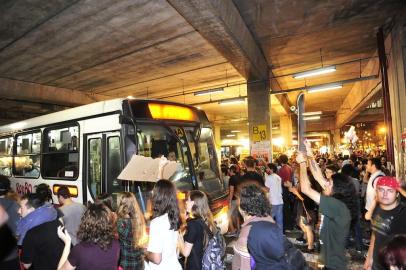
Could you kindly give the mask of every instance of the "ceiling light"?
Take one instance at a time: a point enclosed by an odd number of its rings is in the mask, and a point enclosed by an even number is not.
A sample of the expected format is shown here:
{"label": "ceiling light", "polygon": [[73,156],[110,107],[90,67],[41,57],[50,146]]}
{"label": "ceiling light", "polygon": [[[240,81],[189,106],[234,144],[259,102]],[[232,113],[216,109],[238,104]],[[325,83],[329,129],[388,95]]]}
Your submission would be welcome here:
{"label": "ceiling light", "polygon": [[232,130],[231,133],[238,133],[242,131],[239,130]]}
{"label": "ceiling light", "polygon": [[317,111],[313,112],[305,112],[301,115],[306,116],[317,115],[321,115],[322,113],[322,111]]}
{"label": "ceiling light", "polygon": [[237,135],[233,134],[227,134],[226,137],[235,137]]}
{"label": "ceiling light", "polygon": [[319,120],[320,118],[320,116],[307,116],[309,117],[305,117],[302,119],[306,121],[313,120]]}
{"label": "ceiling light", "polygon": [[130,95],[126,97],[128,98],[126,99],[134,99],[134,97]]}
{"label": "ceiling light", "polygon": [[326,84],[312,87],[308,87],[307,90],[308,93],[317,92],[326,91],[335,89],[339,89],[343,87],[343,85],[339,83],[333,83],[331,84]]}
{"label": "ceiling light", "polygon": [[218,104],[222,105],[235,104],[239,103],[243,103],[245,102],[245,98],[237,97],[239,98],[234,98],[226,99],[218,101]]}
{"label": "ceiling light", "polygon": [[195,107],[200,110],[202,108],[199,106]]}
{"label": "ceiling light", "polygon": [[224,92],[224,89],[222,88],[214,88],[216,89],[211,89],[205,90],[194,92],[195,97],[196,96],[199,96],[211,94],[217,93]]}
{"label": "ceiling light", "polygon": [[308,142],[320,142],[323,140],[321,139],[307,139]]}
{"label": "ceiling light", "polygon": [[302,78],[315,76],[324,74],[331,73],[336,71],[336,66],[328,66],[330,67],[325,67],[317,69],[311,70],[306,71],[294,74],[293,77],[293,78],[298,79]]}
{"label": "ceiling light", "polygon": [[230,121],[234,122],[238,122],[246,120],[246,118],[237,118],[235,119],[231,119]]}

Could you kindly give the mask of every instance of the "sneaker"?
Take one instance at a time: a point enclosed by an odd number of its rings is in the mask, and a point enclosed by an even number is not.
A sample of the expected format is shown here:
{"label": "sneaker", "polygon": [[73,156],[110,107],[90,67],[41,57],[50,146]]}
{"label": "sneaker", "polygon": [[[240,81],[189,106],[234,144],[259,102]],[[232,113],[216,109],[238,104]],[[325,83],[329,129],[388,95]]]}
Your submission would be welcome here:
{"label": "sneaker", "polygon": [[298,239],[297,237],[295,243],[298,244],[303,245],[307,244],[307,242],[303,237],[299,237]]}
{"label": "sneaker", "polygon": [[236,237],[238,234],[237,230],[236,232],[228,232],[223,236],[228,237]]}

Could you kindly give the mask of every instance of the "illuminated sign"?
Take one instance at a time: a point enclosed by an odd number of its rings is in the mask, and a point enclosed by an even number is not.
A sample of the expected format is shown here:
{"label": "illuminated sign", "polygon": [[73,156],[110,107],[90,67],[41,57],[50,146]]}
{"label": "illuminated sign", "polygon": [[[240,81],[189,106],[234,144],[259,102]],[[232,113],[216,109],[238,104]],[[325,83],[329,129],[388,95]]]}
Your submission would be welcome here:
{"label": "illuminated sign", "polygon": [[152,118],[156,119],[169,120],[195,121],[198,121],[198,118],[195,112],[191,109],[187,107],[177,106],[179,105],[164,104],[152,103],[148,103],[148,107],[151,114]]}
{"label": "illuminated sign", "polygon": [[57,193],[60,187],[65,186],[68,188],[69,192],[71,197],[76,197],[74,198],[78,197],[78,188],[76,186],[72,186],[64,185],[55,184],[54,186],[53,184],[53,191],[54,195],[57,195]]}

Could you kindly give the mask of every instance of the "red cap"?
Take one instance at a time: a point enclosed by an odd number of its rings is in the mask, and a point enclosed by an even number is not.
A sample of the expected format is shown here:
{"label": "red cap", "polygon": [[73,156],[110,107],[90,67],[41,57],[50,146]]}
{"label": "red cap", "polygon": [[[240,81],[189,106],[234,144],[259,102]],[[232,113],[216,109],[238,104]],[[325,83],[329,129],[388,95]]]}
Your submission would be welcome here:
{"label": "red cap", "polygon": [[377,187],[382,186],[393,188],[393,189],[398,190],[400,187],[400,185],[398,181],[395,177],[385,176],[381,176],[383,177],[379,177],[377,183]]}

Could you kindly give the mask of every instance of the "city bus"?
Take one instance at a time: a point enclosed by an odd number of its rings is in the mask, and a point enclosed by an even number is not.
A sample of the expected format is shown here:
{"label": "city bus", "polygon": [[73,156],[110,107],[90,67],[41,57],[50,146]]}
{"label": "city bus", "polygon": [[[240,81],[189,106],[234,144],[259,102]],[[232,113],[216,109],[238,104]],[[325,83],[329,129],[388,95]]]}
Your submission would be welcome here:
{"label": "city bus", "polygon": [[57,202],[56,193],[59,187],[67,186],[75,201],[85,203],[93,201],[102,193],[115,194],[121,191],[130,191],[135,193],[145,212],[145,202],[149,197],[154,183],[142,182],[122,181],[116,178],[134,154],[155,158],[163,156],[174,159],[178,162],[179,167],[170,179],[178,189],[181,199],[189,190],[198,189],[203,191],[208,195],[215,219],[224,232],[227,228],[227,217],[228,203],[226,189],[220,175],[212,128],[205,113],[191,106],[158,100],[122,99],[115,99],[94,103],[14,123],[0,127],[0,174],[10,177],[13,189],[20,194],[34,192],[37,185],[43,183],[48,184],[53,192],[53,201]]}

